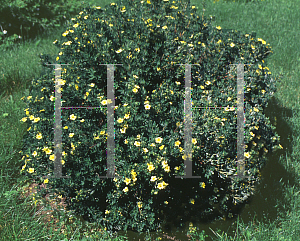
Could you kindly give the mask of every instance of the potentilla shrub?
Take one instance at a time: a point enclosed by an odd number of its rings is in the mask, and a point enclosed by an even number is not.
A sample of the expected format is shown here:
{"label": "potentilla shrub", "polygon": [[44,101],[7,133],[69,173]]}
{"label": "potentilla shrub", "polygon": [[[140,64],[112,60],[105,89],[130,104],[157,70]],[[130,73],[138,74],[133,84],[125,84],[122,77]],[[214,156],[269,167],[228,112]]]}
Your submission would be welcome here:
{"label": "potentilla shrub", "polygon": [[[28,132],[24,139],[22,173],[40,183],[44,182],[65,197],[69,208],[90,221],[99,220],[110,230],[116,229],[146,231],[159,229],[165,217],[197,215],[203,217],[211,215],[232,216],[234,206],[244,202],[254,192],[255,184],[259,182],[259,172],[266,162],[265,154],[279,147],[279,137],[263,112],[268,100],[277,89],[264,59],[272,52],[266,41],[256,37],[255,33],[245,34],[236,31],[224,32],[220,26],[213,27],[210,19],[197,16],[195,7],[186,2],[178,1],[139,1],[128,0],[109,4],[105,9],[97,7],[83,9],[62,35],[62,39],[53,41],[60,51],[54,62],[71,64],[62,66],[62,106],[107,107],[107,64],[124,64],[115,66],[114,75],[115,99],[115,179],[99,179],[106,174],[107,152],[107,109],[62,109],[63,175],[72,177],[68,179],[46,178],[53,173],[54,149],[54,113],[55,89],[54,67],[34,82],[29,96],[23,97],[28,105],[22,120],[28,124]],[[185,66],[176,64],[199,64],[191,66],[193,107],[218,106],[227,107],[220,109],[193,109],[192,150],[193,175],[201,178],[187,179],[175,179],[175,175],[184,176],[184,132]],[[245,174],[250,178],[239,180],[230,178],[237,172],[236,162],[237,150],[237,113],[233,107],[237,105],[237,75],[236,66],[230,69],[229,65],[240,62],[253,65],[245,65]]]}

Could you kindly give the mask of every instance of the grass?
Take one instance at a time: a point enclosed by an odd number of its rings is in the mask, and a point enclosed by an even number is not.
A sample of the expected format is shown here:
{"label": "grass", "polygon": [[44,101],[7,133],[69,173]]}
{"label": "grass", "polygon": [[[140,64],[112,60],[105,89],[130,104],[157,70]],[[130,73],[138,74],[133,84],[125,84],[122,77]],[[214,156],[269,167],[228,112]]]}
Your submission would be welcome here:
{"label": "grass", "polygon": [[[23,187],[33,184],[19,174],[22,165],[17,161],[21,159],[19,152],[22,141],[22,136],[26,133],[26,129],[20,121],[24,116],[24,109],[26,108],[20,98],[27,95],[26,91],[30,86],[32,79],[39,77],[41,69],[38,56],[41,52],[57,56],[58,50],[54,48],[52,42],[59,37],[66,27],[62,26],[54,31],[39,36],[35,39],[21,44],[1,53],[0,68],[1,91],[0,96],[0,163],[1,167],[0,184],[0,240],[126,240],[126,238],[109,232],[103,231],[103,227],[91,224],[87,226],[75,218],[73,222],[69,220],[69,216],[60,209],[47,216],[41,215],[43,206],[32,196],[21,198]],[[207,14],[216,16],[215,26],[220,26],[224,29],[234,29],[249,33],[254,30],[259,37],[271,44],[274,54],[267,59],[269,69],[274,76],[281,76],[282,82],[278,84],[278,91],[274,94],[280,104],[286,108],[293,110],[293,116],[287,121],[293,130],[292,152],[280,157],[280,161],[290,174],[300,181],[300,164],[299,160],[300,148],[300,92],[299,88],[300,64],[299,33],[300,21],[299,2],[295,0],[266,0],[262,2],[245,4],[237,2],[230,2],[207,0],[205,8]],[[216,230],[212,230],[211,240],[299,240],[300,234],[300,193],[299,186],[291,186],[287,184],[283,186],[286,198],[289,204],[288,211],[281,214],[275,222],[266,224],[255,220],[246,224],[241,220],[237,220],[235,235],[231,236]],[[200,15],[202,15],[202,1],[196,0],[191,0],[191,4],[197,7]],[[112,1],[95,1],[89,1],[103,7]],[[203,240],[198,232],[193,240]],[[45,221],[44,217],[52,221]]]}

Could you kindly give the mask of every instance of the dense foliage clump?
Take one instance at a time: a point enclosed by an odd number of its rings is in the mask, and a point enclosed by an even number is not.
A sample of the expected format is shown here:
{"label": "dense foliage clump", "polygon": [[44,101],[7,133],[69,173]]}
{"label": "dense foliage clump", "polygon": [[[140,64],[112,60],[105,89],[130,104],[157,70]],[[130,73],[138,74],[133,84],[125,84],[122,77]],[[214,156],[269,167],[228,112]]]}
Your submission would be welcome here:
{"label": "dense foliage clump", "polygon": [[[118,3],[111,3],[105,10],[99,7],[85,8],[72,21],[69,27],[54,44],[62,50],[54,61],[71,65],[62,65],[62,106],[104,107],[92,109],[62,109],[63,175],[72,177],[68,179],[51,179],[46,176],[53,174],[54,148],[53,140],[55,81],[52,65],[39,79],[35,80],[29,96],[24,98],[28,104],[26,115],[22,120],[28,124],[28,134],[24,137],[23,160],[24,164],[22,172],[37,181],[46,183],[65,197],[69,208],[89,220],[99,220],[110,229],[132,229],[141,231],[157,229],[165,217],[175,220],[179,215],[188,217],[192,214],[201,218],[220,216],[232,216],[236,207],[254,193],[255,184],[259,181],[259,171],[265,164],[265,154],[278,148],[279,137],[263,112],[268,100],[277,89],[264,60],[271,51],[265,40],[255,38],[255,33],[243,34],[236,31],[224,32],[220,26],[213,27],[210,19],[197,16],[195,7],[186,2],[162,0],[148,1],[125,0]],[[237,67],[229,68],[230,63],[253,64],[244,66],[245,98],[245,173],[250,178],[241,180],[231,178],[236,172],[237,139],[236,109],[231,107],[237,105]],[[193,179],[175,179],[176,175],[184,175],[184,109],[185,87],[185,64],[191,64],[191,80],[193,107],[222,106],[227,108],[215,109],[192,109],[193,176],[201,176]],[[116,177],[112,179],[98,178],[106,175],[107,154],[106,150],[107,136],[107,64],[116,64],[114,71],[115,103],[115,157]]]}
{"label": "dense foliage clump", "polygon": [[79,9],[83,9],[84,3],[80,0],[41,0],[37,1],[27,0],[17,0],[13,1],[9,0],[1,0],[0,9],[0,49],[6,49],[16,44],[21,42],[21,40],[33,38],[37,36],[37,33],[44,33],[62,25],[73,16],[78,13]]}

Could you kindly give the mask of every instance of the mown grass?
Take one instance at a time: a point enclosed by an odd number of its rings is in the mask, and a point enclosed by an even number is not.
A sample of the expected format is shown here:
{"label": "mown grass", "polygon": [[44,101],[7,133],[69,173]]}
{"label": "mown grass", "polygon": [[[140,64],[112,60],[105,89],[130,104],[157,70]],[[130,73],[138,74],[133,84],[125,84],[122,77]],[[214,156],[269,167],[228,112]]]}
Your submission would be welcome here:
{"label": "mown grass", "polygon": [[[57,224],[61,229],[55,230],[48,230],[40,215],[36,214],[37,208],[34,204],[38,201],[31,197],[19,199],[23,187],[28,181],[18,173],[21,169],[19,162],[21,156],[19,152],[26,129],[20,121],[24,116],[25,105],[20,99],[27,94],[25,90],[30,87],[32,79],[39,77],[41,69],[38,54],[43,53],[57,55],[58,51],[53,45],[53,41],[59,37],[66,27],[62,26],[54,31],[38,36],[34,40],[30,40],[1,53],[0,66],[0,79],[1,83],[0,102],[0,164],[1,168],[0,183],[0,240],[126,240],[126,237],[103,231],[103,227],[95,225],[82,226],[80,220],[75,219],[73,223],[69,224],[69,216],[60,211],[52,213],[61,221]],[[285,107],[293,110],[293,116],[287,121],[293,130],[293,152],[280,157],[280,161],[289,173],[300,181],[300,164],[299,160],[300,148],[300,84],[300,49],[299,44],[300,34],[298,30],[300,26],[300,3],[296,0],[265,0],[261,2],[247,3],[228,1],[219,1],[207,0],[205,6],[205,15],[216,15],[215,26],[220,26],[224,29],[234,29],[249,33],[254,30],[259,37],[271,44],[274,54],[268,58],[268,67],[274,76],[281,76],[281,81],[278,85],[278,91],[274,94],[280,104]],[[300,193],[299,186],[290,186],[286,184],[284,188],[286,198],[290,204],[286,213],[282,213],[275,223],[266,224],[258,221],[245,223],[240,220],[235,224],[236,232],[233,237],[213,229],[209,239],[226,240],[299,240],[300,234]],[[202,15],[202,0],[191,0],[191,4],[198,7],[199,15]],[[114,0],[95,0],[90,2],[102,7]],[[204,240],[199,233],[194,233],[194,240]],[[54,228],[55,223],[50,221],[50,227]]]}

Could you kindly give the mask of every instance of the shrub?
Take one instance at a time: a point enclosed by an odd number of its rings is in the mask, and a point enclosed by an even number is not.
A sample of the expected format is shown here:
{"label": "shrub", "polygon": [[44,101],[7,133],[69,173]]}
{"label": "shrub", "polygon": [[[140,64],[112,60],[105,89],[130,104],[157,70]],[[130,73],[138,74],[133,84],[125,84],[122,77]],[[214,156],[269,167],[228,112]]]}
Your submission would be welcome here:
{"label": "shrub", "polygon": [[[23,156],[22,161],[24,165],[21,172],[38,182],[47,182],[51,191],[55,189],[66,199],[68,207],[89,221],[100,221],[110,230],[127,229],[146,231],[158,229],[166,217],[176,220],[178,214],[187,217],[192,214],[202,217],[231,216],[235,209],[254,193],[255,184],[259,181],[259,171],[265,164],[267,152],[278,148],[279,136],[273,132],[274,128],[263,113],[269,99],[277,89],[264,60],[271,52],[270,47],[254,33],[245,34],[235,31],[224,32],[220,26],[213,27],[210,19],[197,16],[195,7],[188,2],[146,1],[125,0],[118,4],[112,3],[104,9],[97,7],[83,9],[63,34],[61,39],[53,42],[61,51],[57,57],[45,61],[67,63],[71,65],[62,65],[62,106],[106,106],[107,86],[107,67],[101,64],[119,64],[114,69],[115,103],[115,157],[116,177],[112,179],[101,179],[96,176],[106,176],[107,109],[62,109],[63,174],[72,177],[68,179],[45,179],[53,172],[54,148],[53,144],[54,84],[54,66],[48,66],[48,70],[38,79],[33,81],[29,97],[23,97],[27,104],[26,115],[21,121],[27,122],[29,129],[24,137]],[[175,179],[174,175],[184,175],[184,116],[185,68],[176,64],[193,63],[191,70],[193,106],[235,106],[237,82],[234,68],[228,71],[228,64],[241,62],[252,66],[245,65],[245,170],[250,179],[238,180],[229,178],[236,173],[236,116],[233,108],[217,109],[193,109],[193,176],[200,176],[200,179]]]}

